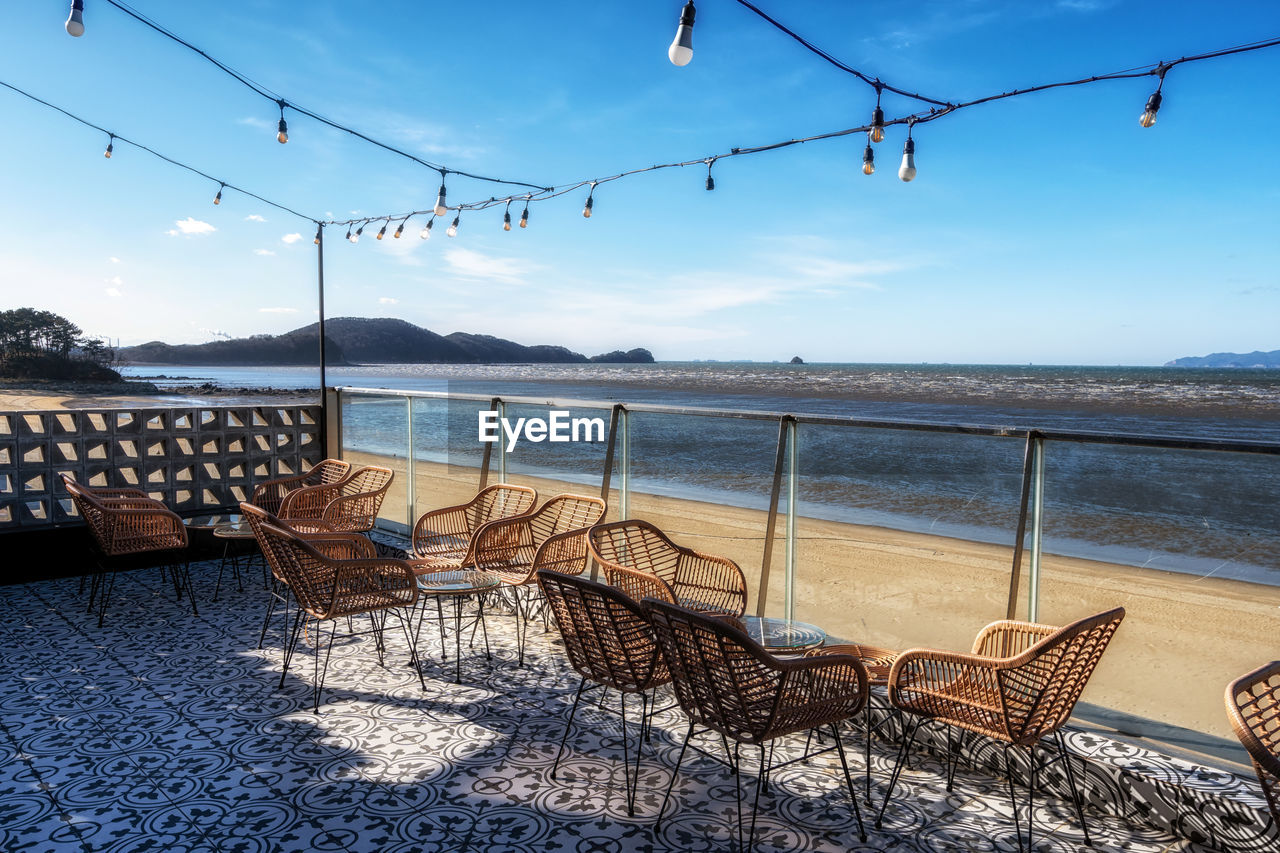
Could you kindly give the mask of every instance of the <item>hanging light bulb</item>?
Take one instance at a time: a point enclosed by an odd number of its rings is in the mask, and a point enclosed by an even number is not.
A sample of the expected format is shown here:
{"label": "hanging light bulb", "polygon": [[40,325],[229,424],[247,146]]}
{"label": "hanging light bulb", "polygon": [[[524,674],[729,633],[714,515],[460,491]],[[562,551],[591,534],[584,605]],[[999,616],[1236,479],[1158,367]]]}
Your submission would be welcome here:
{"label": "hanging light bulb", "polygon": [[1162,102],[1162,95],[1158,88],[1149,98],[1146,104],[1145,110],[1140,118],[1140,125],[1145,128],[1150,128],[1157,122],[1157,114]]}
{"label": "hanging light bulb", "polygon": [[346,232],[345,239],[354,242],[352,238],[353,237],[351,229],[351,225],[349,223],[347,234]]}
{"label": "hanging light bulb", "polygon": [[406,219],[401,222],[396,230],[393,235],[393,238],[398,239],[402,236],[408,216]]}
{"label": "hanging light bulb", "polygon": [[355,233],[349,236],[350,242],[354,244],[358,243],[359,239],[363,232],[366,223],[362,223]]}
{"label": "hanging light bulb", "polygon": [[384,238],[387,228],[389,224],[389,219],[381,228],[375,238],[380,241]]}
{"label": "hanging light bulb", "polygon": [[320,245],[322,240],[322,232],[323,226],[318,224],[317,231],[314,240],[315,245]]}
{"label": "hanging light bulb", "polygon": [[114,134],[109,135],[109,141],[104,153],[104,158],[111,159],[113,152],[113,148]]}
{"label": "hanging light bulb", "polygon": [[460,213],[454,217],[454,218],[446,233],[448,237],[456,237],[460,220]]}
{"label": "hanging light bulb", "polygon": [[518,224],[521,229],[527,228],[529,217],[528,198],[526,202]]}
{"label": "hanging light bulb", "polygon": [[865,175],[871,175],[875,172],[874,159],[874,152],[869,140],[863,152],[863,163],[862,170]]}
{"label": "hanging light bulb", "polygon": [[509,210],[511,202],[510,199],[507,204],[503,219],[503,230],[508,232],[512,229],[511,220],[511,216]]}
{"label": "hanging light bulb", "polygon": [[68,34],[74,37],[79,37],[83,35],[85,30],[83,20],[83,0],[72,0],[70,14],[65,24],[65,28]]}
{"label": "hanging light bulb", "polygon": [[442,183],[440,187],[434,210],[435,216],[443,216],[447,215],[446,196],[446,188],[442,178]]}
{"label": "hanging light bulb", "polygon": [[434,216],[428,220],[426,224],[420,233],[420,237],[422,240],[426,240],[430,239],[434,221]]}
{"label": "hanging light bulb", "polygon": [[706,191],[713,191],[715,188],[715,183],[711,173],[712,166],[716,160],[712,159],[707,162],[708,168],[708,172],[705,185]]}
{"label": "hanging light bulb", "polygon": [[281,100],[277,101],[280,111],[280,117],[278,125],[278,130],[277,139],[279,143],[284,144],[288,142],[288,133],[287,124],[284,115],[284,111],[286,104],[285,100]]}
{"label": "hanging light bulb", "polygon": [[905,143],[902,162],[898,171],[899,178],[904,182],[910,182],[915,178],[917,171],[914,162],[915,144],[909,130],[909,135]]}
{"label": "hanging light bulb", "polygon": [[880,143],[884,138],[884,112],[878,104],[873,112],[872,126],[870,132],[870,140],[874,143]]}
{"label": "hanging light bulb", "polygon": [[584,218],[591,218],[593,210],[593,195],[595,183],[592,183],[591,188],[582,213]]}
{"label": "hanging light bulb", "polygon": [[668,49],[668,57],[673,64],[680,67],[686,66],[691,60],[693,55],[692,44],[692,32],[696,12],[693,0],[689,0],[685,5],[682,10],[676,35]]}
{"label": "hanging light bulb", "polygon": [[222,198],[222,190],[226,185],[221,183],[213,201],[213,205],[220,205]]}

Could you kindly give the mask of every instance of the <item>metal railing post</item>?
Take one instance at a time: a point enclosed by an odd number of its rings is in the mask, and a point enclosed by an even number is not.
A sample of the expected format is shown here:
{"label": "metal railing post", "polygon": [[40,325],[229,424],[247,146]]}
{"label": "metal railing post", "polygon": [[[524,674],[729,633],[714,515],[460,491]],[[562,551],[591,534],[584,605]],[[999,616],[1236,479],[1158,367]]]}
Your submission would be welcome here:
{"label": "metal railing post", "polygon": [[619,465],[620,472],[619,483],[619,507],[620,519],[626,519],[630,518],[630,438],[629,424],[630,420],[630,412],[624,408],[620,412],[621,451]]}
{"label": "metal railing post", "polygon": [[787,422],[788,432],[788,459],[787,484],[788,496],[785,545],[784,602],[784,618],[795,619],[795,573],[797,553],[797,529],[798,459],[797,422],[792,420]]}
{"label": "metal railing post", "polygon": [[416,470],[414,446],[414,428],[413,409],[414,398],[406,396],[407,414],[407,448],[406,471],[407,475],[406,498],[407,522],[410,531],[413,530],[417,518],[416,507]]}
{"label": "metal railing post", "polygon": [[[508,481],[507,474],[507,465],[506,438],[505,431],[500,426],[499,430],[498,451],[498,479],[499,483],[505,483]],[[496,408],[498,415],[498,422],[500,425],[504,422],[505,416],[505,402],[497,399]]]}
{"label": "metal railing post", "polygon": [[1043,519],[1044,509],[1044,442],[1042,438],[1036,437],[1033,442],[1033,452],[1034,456],[1032,490],[1032,532],[1029,567],[1028,600],[1028,620],[1037,623],[1039,616],[1039,597]]}

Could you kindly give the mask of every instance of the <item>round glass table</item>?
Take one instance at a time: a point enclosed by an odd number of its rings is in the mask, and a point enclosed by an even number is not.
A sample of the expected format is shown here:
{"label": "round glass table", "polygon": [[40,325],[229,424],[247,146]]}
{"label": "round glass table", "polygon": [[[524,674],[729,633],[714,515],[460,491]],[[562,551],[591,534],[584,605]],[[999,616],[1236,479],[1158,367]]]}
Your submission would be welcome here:
{"label": "round glass table", "polygon": [[242,516],[238,513],[216,513],[198,515],[182,519],[185,526],[192,530],[206,530],[213,531],[220,527],[227,525],[236,525],[242,523]]}
{"label": "round glass table", "polygon": [[[422,622],[433,618],[437,623],[440,634],[442,659],[447,661],[446,622],[452,622],[455,650],[455,682],[460,684],[461,666],[461,640],[465,623],[470,628],[472,645],[474,641],[475,630],[478,626],[483,634],[486,660],[492,660],[484,617],[484,601],[486,594],[501,586],[501,581],[497,575],[473,570],[456,570],[424,573],[416,576],[422,602],[415,637],[420,633]],[[476,597],[477,609],[475,614],[463,617],[463,600],[468,597]],[[443,598],[451,598],[453,602],[453,618],[445,616],[442,604]],[[427,597],[436,599],[436,617],[427,616]]]}
{"label": "round glass table", "polygon": [[743,616],[738,620],[748,635],[767,650],[783,652],[797,652],[821,646],[828,636],[822,629],[810,624],[792,620],[768,617]]}

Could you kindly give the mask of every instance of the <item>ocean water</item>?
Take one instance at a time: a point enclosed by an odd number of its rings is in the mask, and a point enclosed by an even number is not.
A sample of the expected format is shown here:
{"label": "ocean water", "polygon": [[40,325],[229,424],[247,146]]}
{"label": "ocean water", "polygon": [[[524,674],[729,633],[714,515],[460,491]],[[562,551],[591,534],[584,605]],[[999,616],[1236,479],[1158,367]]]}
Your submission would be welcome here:
{"label": "ocean water", "polygon": [[[866,419],[1237,440],[1280,444],[1280,371],[1117,367],[663,363],[646,365],[375,365],[329,369],[329,385],[673,405],[857,417]],[[1280,456],[1050,442],[1046,448],[1045,551],[1185,572],[1280,584]],[[1024,444],[1018,439],[801,425],[799,438],[800,514],[1011,545],[1015,534]],[[632,489],[754,507],[766,506],[776,448],[777,424],[735,419],[641,414],[632,415]],[[479,465],[481,447],[476,438],[476,403],[415,402],[415,452],[421,458]],[[317,368],[146,366],[125,369],[163,385],[214,383],[225,388],[318,388]],[[522,444],[507,458],[514,472],[554,476],[598,486],[604,456],[601,444]],[[404,455],[404,401],[353,398],[343,415],[354,448]],[[509,407],[508,417],[545,414],[545,407]],[[584,409],[574,416],[608,415]]]}

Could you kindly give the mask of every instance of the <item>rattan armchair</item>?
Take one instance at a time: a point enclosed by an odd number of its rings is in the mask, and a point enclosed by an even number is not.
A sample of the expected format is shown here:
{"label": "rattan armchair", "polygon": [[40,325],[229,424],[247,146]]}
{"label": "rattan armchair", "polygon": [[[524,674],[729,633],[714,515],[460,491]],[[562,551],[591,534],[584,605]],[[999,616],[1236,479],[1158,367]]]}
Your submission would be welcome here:
{"label": "rattan armchair", "polygon": [[474,561],[472,546],[474,536],[485,524],[500,519],[525,515],[533,509],[537,499],[536,491],[530,488],[505,484],[498,484],[482,489],[470,502],[427,512],[418,519],[413,529],[411,562],[419,572],[433,572],[469,567]]}
{"label": "rattan armchair", "polygon": [[335,459],[324,459],[303,474],[264,481],[255,486],[250,503],[273,514],[278,514],[285,496],[298,489],[312,486],[333,485],[346,478],[350,474],[351,463]]}
{"label": "rattan armchair", "polygon": [[[890,672],[888,694],[890,705],[910,717],[886,795],[877,818],[878,827],[920,724],[935,721],[989,738],[1005,745],[1005,762],[1013,797],[1011,749],[1025,749],[1028,758],[1029,778],[1027,850],[1033,850],[1033,806],[1038,773],[1056,761],[1063,761],[1072,798],[1087,844],[1091,844],[1073,768],[1061,730],[1124,616],[1124,608],[1117,608],[1059,627],[1007,620],[993,623],[980,632],[970,654],[923,649],[906,650],[896,660]],[[1035,750],[1047,736],[1056,738],[1058,755],[1044,761]],[[952,788],[956,748],[949,729],[948,791]],[[1017,797],[1012,799],[1017,844],[1022,845]]]}
{"label": "rattan armchair", "polygon": [[[535,566],[576,574],[585,569],[585,539],[588,528],[600,521],[606,511],[606,502],[599,498],[569,494],[552,497],[534,512],[524,515],[495,520],[485,524],[477,531],[470,546],[472,567],[494,574],[510,589],[513,596],[517,631],[518,664],[523,665],[529,617],[535,603],[527,593],[535,590]],[[581,540],[580,549],[584,557],[574,565],[565,565],[561,557],[562,551],[570,545],[566,539],[575,535]],[[543,557],[541,563],[537,559],[544,545],[555,536],[561,537]]]}
{"label": "rattan armchair", "polygon": [[76,508],[88,527],[96,547],[97,568],[92,577],[88,606],[91,613],[96,600],[99,610],[98,626],[102,627],[116,572],[149,565],[147,558],[161,558],[161,566],[169,565],[172,569],[175,592],[180,600],[184,587],[195,615],[199,615],[185,557],[188,542],[186,529],[180,518],[161,503],[150,498],[138,489],[96,489],[88,487],[63,474],[61,479]]}
{"label": "rattan armchair", "polygon": [[363,532],[371,530],[375,525],[379,511],[394,475],[391,469],[379,466],[367,466],[356,470],[335,483],[298,488],[285,495],[281,502],[278,517],[296,531]]}
{"label": "rattan armchair", "polygon": [[[368,541],[358,535],[321,533],[309,536],[268,522],[250,513],[252,528],[269,563],[288,588],[297,607],[284,652],[280,685],[283,686],[304,625],[311,619],[316,623],[313,692],[314,711],[318,713],[322,689],[338,623],[344,620],[350,628],[354,616],[367,615],[371,621],[369,631],[351,631],[352,635],[373,633],[380,666],[385,664],[383,631],[388,614],[397,617],[410,651],[410,660],[425,688],[425,681],[416,651],[416,633],[410,626],[413,606],[418,602],[418,586],[411,566],[400,560],[370,558]],[[322,654],[320,644],[320,625],[327,621],[330,625],[329,637]]]}
{"label": "rattan armchair", "polygon": [[[858,658],[843,654],[781,658],[771,654],[730,621],[654,598],[646,598],[642,603],[663,654],[679,705],[689,718],[689,726],[659,814],[659,823],[690,740],[700,725],[740,744],[759,746],[760,767],[748,840],[740,849],[753,850],[755,811],[763,782],[773,770],[793,762],[770,766],[772,751],[764,748],[781,736],[828,726],[839,756],[861,841],[867,838],[843,746],[836,724],[865,710],[869,688],[868,672]],[[811,752],[795,761],[806,761]],[[740,767],[734,782],[739,785]]]}
{"label": "rattan armchair", "polygon": [[1280,828],[1280,660],[1272,662],[1240,677],[1227,686],[1225,697],[1227,713],[1235,733],[1250,756],[1275,825]]}
{"label": "rattan armchair", "polygon": [[[581,678],[552,769],[554,779],[582,696],[589,687],[611,688],[620,692],[624,773],[628,813],[633,816],[641,753],[650,717],[649,691],[671,681],[648,620],[638,604],[614,588],[584,578],[541,569],[535,578],[551,609],[562,637],[568,661]],[[641,697],[641,724],[636,746],[635,769],[632,773],[627,736],[626,698],[630,693]]]}
{"label": "rattan armchair", "polygon": [[635,600],[653,597],[700,611],[740,616],[745,612],[747,600],[746,579],[737,564],[726,558],[702,553],[676,544],[654,525],[640,520],[625,520],[593,526],[588,535],[590,554],[601,566],[609,583],[620,588]]}

